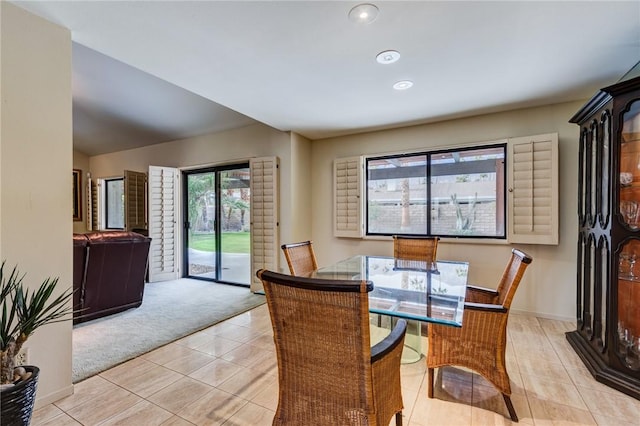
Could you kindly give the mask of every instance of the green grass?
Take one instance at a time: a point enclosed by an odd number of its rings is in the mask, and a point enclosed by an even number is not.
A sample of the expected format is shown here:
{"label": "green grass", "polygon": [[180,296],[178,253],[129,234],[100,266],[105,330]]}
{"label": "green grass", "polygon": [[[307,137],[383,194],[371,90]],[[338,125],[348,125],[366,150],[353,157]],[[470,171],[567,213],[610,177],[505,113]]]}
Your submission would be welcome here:
{"label": "green grass", "polygon": [[[225,253],[250,253],[250,232],[230,232],[228,233],[222,233],[222,248]],[[198,250],[209,252],[215,252],[215,243],[214,234],[194,234],[189,237],[189,247]]]}

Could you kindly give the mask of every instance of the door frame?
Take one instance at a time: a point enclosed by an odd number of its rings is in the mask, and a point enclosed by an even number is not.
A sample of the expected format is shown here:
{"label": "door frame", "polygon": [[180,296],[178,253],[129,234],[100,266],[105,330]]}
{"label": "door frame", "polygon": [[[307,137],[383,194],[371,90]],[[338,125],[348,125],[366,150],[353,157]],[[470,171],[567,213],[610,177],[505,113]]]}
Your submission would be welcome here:
{"label": "door frame", "polygon": [[[229,164],[181,170],[182,184],[182,193],[181,202],[183,217],[182,228],[182,242],[183,256],[182,260],[183,270],[183,277],[218,283],[233,285],[244,287],[250,287],[251,281],[243,283],[221,280],[222,252],[222,222],[221,218],[223,213],[221,199],[222,195],[221,180],[219,177],[221,172],[239,169],[246,169],[250,170],[250,162],[241,162]],[[193,275],[189,275],[189,256],[188,252],[189,238],[188,234],[189,226],[188,203],[188,175],[204,174],[206,173],[214,173],[215,209],[214,227],[215,255],[214,259],[215,271],[215,279]]]}

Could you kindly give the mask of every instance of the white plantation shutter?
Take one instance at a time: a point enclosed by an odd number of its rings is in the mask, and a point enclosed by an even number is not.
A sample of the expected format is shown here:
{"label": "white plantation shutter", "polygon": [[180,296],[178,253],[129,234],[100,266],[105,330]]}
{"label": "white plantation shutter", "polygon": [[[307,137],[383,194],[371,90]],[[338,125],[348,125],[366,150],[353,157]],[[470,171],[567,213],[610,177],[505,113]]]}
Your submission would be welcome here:
{"label": "white plantation shutter", "polygon": [[349,237],[360,238],[363,234],[363,219],[362,221],[363,201],[361,196],[362,186],[362,178],[363,162],[362,157],[349,157],[349,158],[334,159],[334,236],[339,237]]}
{"label": "white plantation shutter", "polygon": [[513,138],[508,140],[508,240],[513,243],[558,245],[559,214],[558,193],[559,186],[558,177],[558,137],[556,133],[550,134]]}
{"label": "white plantation shutter", "polygon": [[93,189],[94,184],[91,179],[91,175],[88,171],[87,175],[85,191],[85,204],[87,214],[86,217],[86,227],[87,231],[92,231],[94,228],[93,224],[94,210],[94,201],[95,195]]}
{"label": "white plantation shutter", "polygon": [[97,179],[90,182],[91,186],[92,212],[92,227],[87,229],[92,230],[103,230],[104,216],[102,204],[107,204],[103,202],[104,200],[104,194],[102,190],[104,187],[104,179]]}
{"label": "white plantation shutter", "polygon": [[149,256],[149,282],[164,281],[179,278],[178,253],[178,224],[179,216],[178,212],[179,180],[179,171],[175,168],[150,166],[148,178],[149,218],[149,235],[152,239]]}
{"label": "white plantation shutter", "polygon": [[147,229],[147,177],[146,173],[126,170],[124,172],[125,228],[128,231]]}
{"label": "white plantation shutter", "polygon": [[252,266],[251,275],[251,291],[257,291],[262,289],[262,284],[255,274],[257,270],[264,268],[274,271],[278,271],[279,250],[278,239],[278,157],[263,157],[250,160],[251,177],[250,183],[251,235],[251,262]]}

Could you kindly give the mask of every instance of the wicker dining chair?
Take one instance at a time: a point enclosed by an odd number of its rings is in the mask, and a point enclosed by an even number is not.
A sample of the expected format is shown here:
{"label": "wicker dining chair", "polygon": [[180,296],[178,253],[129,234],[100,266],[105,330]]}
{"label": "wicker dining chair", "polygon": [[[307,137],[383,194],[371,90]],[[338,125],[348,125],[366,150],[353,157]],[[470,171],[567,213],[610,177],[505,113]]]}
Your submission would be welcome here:
{"label": "wicker dining chair", "polygon": [[393,235],[394,247],[394,258],[398,259],[424,261],[427,262],[436,262],[439,237],[410,236]]}
{"label": "wicker dining chair", "polygon": [[511,303],[522,277],[532,258],[520,250],[514,249],[496,290],[473,286],[467,287],[462,325],[460,328],[447,325],[430,324],[428,335],[428,352],[427,357],[428,379],[428,397],[433,399],[434,381],[434,368],[449,365],[456,365],[474,370],[495,386],[502,394],[510,416],[515,423],[518,419],[510,397],[511,393],[510,380],[506,369],[505,356],[508,316]]}
{"label": "wicker dining chair", "polygon": [[[394,251],[394,255],[397,267],[432,269],[437,259],[437,249],[440,238],[435,236],[421,236],[393,235]],[[412,335],[425,336],[428,326],[417,321],[409,321],[409,334]],[[378,323],[380,326],[380,317]]]}
{"label": "wicker dining chair", "polygon": [[370,346],[368,294],[374,286],[368,281],[315,279],[282,274],[262,269],[256,275],[262,280],[272,324],[278,364],[279,392],[278,404],[272,425],[388,425],[395,414],[396,425],[401,425],[403,407],[400,377],[400,363],[406,325],[405,320],[399,320],[389,336],[374,346]]}
{"label": "wicker dining chair", "polygon": [[315,254],[313,248],[312,241],[301,242],[288,244],[283,244],[281,247],[284,253],[291,275],[301,276],[305,276],[318,268]]}

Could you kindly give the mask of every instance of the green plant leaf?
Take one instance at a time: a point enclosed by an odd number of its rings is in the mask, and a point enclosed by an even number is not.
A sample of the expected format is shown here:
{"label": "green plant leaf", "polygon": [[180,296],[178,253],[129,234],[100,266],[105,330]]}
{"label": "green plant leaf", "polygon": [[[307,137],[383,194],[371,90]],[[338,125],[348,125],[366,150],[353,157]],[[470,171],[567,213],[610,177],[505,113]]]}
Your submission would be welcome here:
{"label": "green plant leaf", "polygon": [[23,285],[24,275],[20,275],[15,267],[8,279],[5,279],[4,269],[5,263],[0,267],[0,278],[1,286],[0,291],[2,310],[0,328],[0,349],[4,351],[11,341],[16,341],[19,346],[40,327],[47,324],[68,320],[73,310],[69,303],[74,293],[70,288],[57,297],[52,297],[59,280],[48,278],[36,289],[31,291]]}

